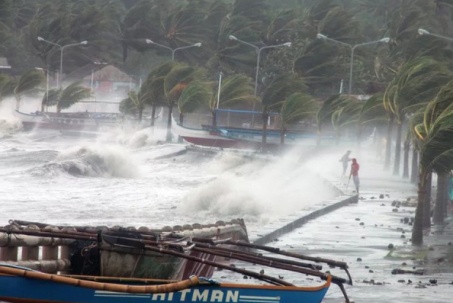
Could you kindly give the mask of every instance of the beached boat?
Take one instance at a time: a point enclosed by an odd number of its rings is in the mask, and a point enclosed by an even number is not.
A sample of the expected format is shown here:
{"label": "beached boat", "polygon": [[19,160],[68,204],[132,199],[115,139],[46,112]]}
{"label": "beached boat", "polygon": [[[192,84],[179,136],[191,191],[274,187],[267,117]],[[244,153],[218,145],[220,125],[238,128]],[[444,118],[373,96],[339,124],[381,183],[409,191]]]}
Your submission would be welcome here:
{"label": "beached boat", "polygon": [[[50,129],[54,130],[65,131],[72,135],[84,135],[84,132],[91,132],[107,130],[118,127],[141,126],[149,126],[151,123],[151,115],[145,115],[139,120],[137,116],[127,115],[117,112],[101,112],[97,111],[93,112],[86,111],[78,112],[64,112],[60,113],[52,112],[45,112],[39,111],[27,113],[17,110],[14,112],[18,118],[22,121],[23,129],[25,130],[44,129]],[[162,113],[163,109],[161,108],[159,112],[155,114],[154,119],[158,119]],[[105,101],[103,102],[97,101],[97,103],[112,103]],[[89,103],[92,101],[86,101],[83,103]]]}
{"label": "beached boat", "polygon": [[[227,222],[219,221],[214,224],[196,224],[170,227],[168,226],[161,229],[150,229],[146,227],[134,228],[113,227],[57,226],[43,223],[12,220],[8,226],[0,229],[0,261],[11,265],[22,266],[51,273],[64,272],[69,274],[120,277],[171,279],[184,279],[194,274],[209,277],[213,274],[213,267],[175,256],[149,251],[143,251],[143,247],[136,241],[167,242],[172,243],[195,237],[199,237],[207,239],[232,239],[248,241],[247,231],[242,218]],[[204,258],[211,261],[215,260],[215,256],[195,251],[188,251],[189,255],[196,258]],[[135,242],[136,247],[128,245]]]}
{"label": "beached boat", "polygon": [[[202,124],[200,128],[196,129],[181,125],[174,118],[172,121],[172,128],[174,133],[181,137],[187,142],[194,145],[209,147],[256,150],[273,151],[278,151],[289,147],[300,146],[315,146],[321,138],[322,142],[331,142],[335,139],[333,135],[324,135],[320,138],[313,127],[309,130],[288,130],[283,134],[284,144],[281,143],[282,137],[281,129],[270,128],[266,129],[266,143],[262,144],[263,134],[263,129],[260,127],[250,127],[250,123],[243,123],[244,118],[241,120],[228,119],[222,123],[216,121],[216,126]],[[250,117],[252,115],[262,116],[260,112],[244,110],[237,110],[217,109],[217,118],[220,113],[224,115],[231,115],[236,114],[240,116]],[[271,118],[278,117],[279,113],[270,113]],[[244,125],[244,127],[235,127],[233,122]]]}
{"label": "beached boat", "polygon": [[[143,244],[143,251],[158,251],[187,258],[194,259],[183,252],[187,250],[194,250],[238,260],[281,269],[315,277],[318,285],[297,286],[279,277],[270,276],[262,272],[256,272],[223,263],[200,259],[196,261],[221,269],[229,270],[251,278],[247,284],[234,282],[219,282],[194,275],[186,279],[175,281],[167,281],[152,279],[121,278],[82,276],[73,276],[49,274],[15,266],[0,264],[0,300],[15,303],[95,303],[172,302],[225,302],[302,303],[320,303],[326,294],[329,287],[333,283],[339,286],[347,302],[350,302],[343,284],[353,284],[347,270],[347,265],[343,262],[305,256],[280,250],[275,248],[250,244],[245,242],[228,240],[218,241],[203,239],[192,239],[184,243],[157,243],[145,242],[130,238],[129,246],[135,247],[137,243]],[[322,267],[319,262],[327,263],[329,268],[340,267],[348,273],[348,279],[341,278],[321,271]],[[267,251],[266,255],[256,253],[257,249]],[[303,263],[300,259],[310,260],[317,263]],[[251,249],[246,251],[231,247],[235,246]],[[221,248],[225,244],[229,244],[229,248]],[[169,249],[176,246],[180,251]],[[278,258],[274,256],[285,256],[285,258]]]}
{"label": "beached boat", "polygon": [[124,121],[124,115],[117,113],[87,112],[60,113],[44,112],[39,111],[32,113],[26,113],[16,110],[16,115],[21,119],[24,130],[43,129],[65,130],[82,131],[95,131],[100,129],[120,126]]}

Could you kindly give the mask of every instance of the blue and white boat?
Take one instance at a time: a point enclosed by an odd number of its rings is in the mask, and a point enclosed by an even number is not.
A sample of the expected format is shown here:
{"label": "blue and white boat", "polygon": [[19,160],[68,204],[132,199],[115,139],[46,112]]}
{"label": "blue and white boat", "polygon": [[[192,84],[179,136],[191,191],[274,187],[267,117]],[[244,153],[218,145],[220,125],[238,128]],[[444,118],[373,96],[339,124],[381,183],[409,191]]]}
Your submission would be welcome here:
{"label": "blue and white boat", "polygon": [[99,282],[91,280],[92,277],[67,277],[16,268],[0,266],[0,300],[15,303],[117,303],[154,302],[158,303],[175,302],[189,302],[248,303],[252,302],[257,303],[321,303],[331,283],[331,276],[324,284],[314,287],[308,287],[260,285],[232,284],[217,283],[211,280],[204,280],[195,276],[185,281],[164,283],[158,280],[112,279],[107,282]]}
{"label": "blue and white boat", "polygon": [[[97,276],[50,274],[6,263],[0,263],[0,301],[14,303],[124,303],[147,302],[165,303],[170,302],[205,302],[230,303],[321,303],[332,283],[338,285],[345,298],[345,302],[350,302],[343,284],[353,284],[346,263],[288,252],[276,248],[227,239],[223,240],[215,240],[203,238],[191,238],[186,243],[162,241],[157,242],[148,240],[119,237],[114,246],[136,248],[140,245],[142,253],[156,252],[186,259],[214,268],[229,270],[252,278],[248,284],[234,282],[230,283],[217,282],[211,279],[195,276],[179,280],[172,280],[148,278],[115,277],[102,275]],[[285,280],[281,276],[275,277],[261,271],[259,273],[209,258],[192,255],[188,252],[195,252],[207,255],[260,265],[311,276],[317,278],[308,285],[297,286]],[[347,273],[347,279],[332,275],[328,272],[323,272],[320,263],[326,263],[331,268],[338,267]],[[266,254],[256,253],[262,249]],[[307,260],[311,262],[303,262],[299,260]]]}

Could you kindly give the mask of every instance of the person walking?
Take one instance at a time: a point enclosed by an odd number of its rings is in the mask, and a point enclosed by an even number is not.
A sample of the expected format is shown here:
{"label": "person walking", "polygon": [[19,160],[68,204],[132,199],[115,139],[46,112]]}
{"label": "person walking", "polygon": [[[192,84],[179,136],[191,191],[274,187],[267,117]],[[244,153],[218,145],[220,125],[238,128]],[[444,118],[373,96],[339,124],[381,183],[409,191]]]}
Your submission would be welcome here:
{"label": "person walking", "polygon": [[359,194],[359,190],[360,182],[358,173],[360,168],[360,166],[357,161],[356,158],[352,158],[352,161],[350,174],[349,179],[352,177],[356,190],[357,194]]}
{"label": "person walking", "polygon": [[348,165],[348,163],[351,159],[349,157],[351,152],[349,149],[340,159],[339,161],[342,162],[343,170],[342,176],[345,176]]}

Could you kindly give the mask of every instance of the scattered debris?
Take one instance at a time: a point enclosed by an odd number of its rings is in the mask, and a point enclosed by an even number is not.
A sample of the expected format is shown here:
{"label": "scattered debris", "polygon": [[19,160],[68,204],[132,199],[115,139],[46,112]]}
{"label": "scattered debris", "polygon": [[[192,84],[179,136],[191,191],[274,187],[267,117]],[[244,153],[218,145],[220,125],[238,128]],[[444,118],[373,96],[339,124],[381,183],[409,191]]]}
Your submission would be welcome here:
{"label": "scattered debris", "polygon": [[391,273],[394,275],[397,274],[407,274],[422,275],[424,274],[424,270],[422,269],[412,270],[394,269],[393,269]]}

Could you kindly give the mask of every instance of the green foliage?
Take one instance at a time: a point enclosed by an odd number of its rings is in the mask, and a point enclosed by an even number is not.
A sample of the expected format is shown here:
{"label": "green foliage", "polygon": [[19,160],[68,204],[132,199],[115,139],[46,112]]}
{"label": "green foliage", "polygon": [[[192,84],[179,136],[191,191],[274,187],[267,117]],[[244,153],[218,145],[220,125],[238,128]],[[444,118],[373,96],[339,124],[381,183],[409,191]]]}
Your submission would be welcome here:
{"label": "green foliage", "polygon": [[330,124],[338,130],[343,126],[349,125],[357,122],[359,118],[361,109],[360,102],[353,97],[348,96],[344,95],[333,95],[323,102],[320,109],[317,114],[317,119],[318,129],[320,132],[325,124]]}
{"label": "green foliage", "polygon": [[361,110],[360,117],[360,121],[361,125],[366,125],[379,126],[383,124],[388,122],[388,116],[385,110],[383,100],[384,96],[383,93],[377,93],[372,96],[363,103]]}
{"label": "green foliage", "polygon": [[42,107],[47,106],[47,107],[51,106],[55,106],[57,105],[60,98],[60,94],[61,90],[59,89],[49,89],[44,95],[42,99]]}
{"label": "green foliage", "polygon": [[81,85],[81,82],[74,82],[63,89],[60,93],[59,100],[57,106],[57,113],[64,109],[66,109],[70,107],[76,103],[84,99],[89,98],[91,94],[91,90]]}
{"label": "green foliage", "polygon": [[45,79],[41,71],[35,69],[31,69],[23,74],[19,79],[14,89],[14,93],[18,99],[20,99],[20,95],[24,94],[26,92],[36,88],[42,84],[45,80]]}
{"label": "green foliage", "polygon": [[185,88],[181,94],[177,103],[178,109],[181,114],[189,113],[194,111],[207,105],[212,96],[212,90],[209,84],[204,82],[197,81],[193,81]]}
{"label": "green foliage", "polygon": [[404,120],[405,115],[409,114],[421,104],[426,103],[435,96],[440,89],[451,77],[451,72],[446,64],[438,61],[430,57],[419,57],[404,64],[401,68],[396,76],[389,85],[384,96],[384,102],[385,108],[395,114],[399,122]]}
{"label": "green foliage", "polygon": [[209,101],[209,107],[212,111],[216,109],[218,104],[218,108],[227,108],[237,106],[237,105],[252,104],[257,101],[253,94],[253,88],[251,80],[248,76],[241,74],[236,74],[227,77],[223,79],[221,84],[220,91],[219,95],[217,91],[218,86],[212,86],[216,93],[212,95],[211,99]]}
{"label": "green foliage", "polygon": [[288,97],[294,93],[303,92],[306,90],[306,87],[303,80],[295,74],[283,74],[275,77],[271,83],[266,89],[263,94],[262,102],[263,108],[263,112],[267,112],[273,109],[278,109],[282,102],[284,102]]}
{"label": "green foliage", "polygon": [[280,110],[281,124],[282,122],[281,128],[286,129],[289,124],[297,122],[306,119],[315,118],[320,106],[319,102],[310,95],[305,93],[293,93],[283,102]]}
{"label": "green foliage", "polygon": [[6,75],[2,74],[0,74],[0,103],[4,97],[9,96],[14,94],[14,89],[16,86],[15,79]]}

